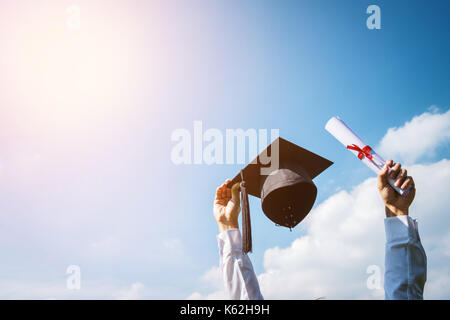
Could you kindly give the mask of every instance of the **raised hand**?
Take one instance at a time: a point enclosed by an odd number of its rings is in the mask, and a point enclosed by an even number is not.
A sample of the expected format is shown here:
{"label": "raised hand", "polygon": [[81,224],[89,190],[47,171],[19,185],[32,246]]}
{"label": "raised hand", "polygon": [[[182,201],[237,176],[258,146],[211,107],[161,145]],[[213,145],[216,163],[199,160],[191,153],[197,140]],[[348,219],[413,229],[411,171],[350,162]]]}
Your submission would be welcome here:
{"label": "raised hand", "polygon": [[240,210],[239,187],[239,183],[234,184],[231,189],[226,186],[231,180],[227,179],[222,185],[217,188],[215,197],[213,210],[214,216],[218,224],[220,232],[230,229],[239,228],[238,219],[239,214]]}
{"label": "raised hand", "polygon": [[[401,164],[397,162],[394,166],[392,160],[388,160],[383,170],[378,175],[378,187],[381,196],[385,204],[387,217],[403,215],[408,215],[409,207],[414,199],[416,191],[413,178],[407,175],[407,170],[401,168]],[[403,196],[396,192],[388,183],[388,177],[389,177],[395,180],[395,186],[405,190],[411,185],[410,190],[405,194]]]}

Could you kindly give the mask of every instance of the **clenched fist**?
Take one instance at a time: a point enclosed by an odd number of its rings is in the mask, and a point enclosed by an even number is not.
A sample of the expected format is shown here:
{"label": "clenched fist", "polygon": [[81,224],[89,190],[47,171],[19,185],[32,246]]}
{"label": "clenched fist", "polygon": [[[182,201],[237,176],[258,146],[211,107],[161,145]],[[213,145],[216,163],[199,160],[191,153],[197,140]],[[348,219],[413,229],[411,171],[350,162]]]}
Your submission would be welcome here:
{"label": "clenched fist", "polygon": [[[408,215],[409,206],[410,206],[414,199],[416,191],[413,178],[407,175],[407,170],[401,168],[401,164],[397,162],[394,166],[392,160],[388,160],[383,170],[378,175],[378,187],[386,208],[386,216],[389,217],[403,215]],[[410,186],[412,187],[407,193],[402,196],[391,187],[388,182],[388,177],[395,180],[395,186],[405,190]]]}
{"label": "clenched fist", "polygon": [[240,210],[239,187],[239,183],[234,184],[231,189],[226,186],[231,180],[227,179],[222,185],[217,188],[215,197],[213,210],[214,216],[218,224],[220,232],[230,229],[239,228],[238,219],[239,214]]}

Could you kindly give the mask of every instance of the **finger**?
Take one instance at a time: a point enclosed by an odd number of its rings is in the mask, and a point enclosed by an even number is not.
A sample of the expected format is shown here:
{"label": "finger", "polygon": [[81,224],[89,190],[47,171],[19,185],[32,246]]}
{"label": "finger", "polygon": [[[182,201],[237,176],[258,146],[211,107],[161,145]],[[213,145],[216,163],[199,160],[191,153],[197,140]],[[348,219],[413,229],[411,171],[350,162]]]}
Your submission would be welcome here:
{"label": "finger", "polygon": [[231,191],[231,196],[234,202],[235,201],[236,203],[240,203],[238,202],[239,200],[239,188],[240,184],[238,183],[236,183],[232,186]]}
{"label": "finger", "polygon": [[222,196],[221,189],[219,186],[216,190],[215,199],[215,201],[219,201],[222,200]]}
{"label": "finger", "polygon": [[392,159],[390,159],[386,161],[386,166],[390,168],[394,163]]}
{"label": "finger", "polygon": [[401,188],[402,190],[406,190],[409,186],[414,186],[414,183],[412,177],[407,177],[403,183],[402,182]]}
{"label": "finger", "polygon": [[220,185],[219,186],[217,189],[218,191],[219,189],[220,193],[225,186],[225,184],[224,183]]}
{"label": "finger", "polygon": [[226,184],[225,183],[221,184],[218,188],[217,186],[216,193],[216,197],[218,196],[222,196],[223,189],[226,187]]}
{"label": "finger", "polygon": [[229,188],[227,187],[226,191],[226,195],[227,199],[231,199],[231,188]]}
{"label": "finger", "polygon": [[226,188],[230,188],[229,185],[231,181],[230,179],[226,179],[225,183],[224,181],[224,185]]}
{"label": "finger", "polygon": [[378,177],[378,187],[380,190],[384,188],[388,182],[387,179],[390,165],[392,164],[392,160],[388,160],[387,162],[386,160],[386,164],[383,169],[379,172]]}
{"label": "finger", "polygon": [[398,174],[396,179],[395,184],[396,187],[400,187],[404,182],[407,176],[407,170],[405,169],[401,169],[400,173]]}
{"label": "finger", "polygon": [[393,167],[391,167],[389,175],[390,178],[395,180],[396,179],[398,174],[399,174],[401,169],[401,165],[400,163],[396,163]]}
{"label": "finger", "polygon": [[222,190],[221,189],[221,194],[223,198],[226,198],[227,194],[227,188],[225,184],[224,183]]}

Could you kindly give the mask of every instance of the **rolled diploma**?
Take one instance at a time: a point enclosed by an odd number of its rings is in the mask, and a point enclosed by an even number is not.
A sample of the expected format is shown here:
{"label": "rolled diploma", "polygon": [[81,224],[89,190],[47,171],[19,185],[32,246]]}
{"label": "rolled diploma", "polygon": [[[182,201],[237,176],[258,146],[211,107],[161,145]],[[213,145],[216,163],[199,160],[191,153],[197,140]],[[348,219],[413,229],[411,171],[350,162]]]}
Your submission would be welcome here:
{"label": "rolled diploma", "polygon": [[[359,136],[338,117],[333,117],[326,123],[325,129],[346,147],[354,144],[360,148],[364,148],[367,144],[361,140]],[[361,161],[365,164],[377,174],[384,168],[385,164],[385,160],[381,157],[372,149],[370,152],[373,158],[369,159],[364,156]],[[395,186],[395,180],[388,178],[389,183],[398,193],[402,195],[409,191],[410,186],[405,190]],[[359,152],[354,150],[349,149],[354,155],[358,156]]]}

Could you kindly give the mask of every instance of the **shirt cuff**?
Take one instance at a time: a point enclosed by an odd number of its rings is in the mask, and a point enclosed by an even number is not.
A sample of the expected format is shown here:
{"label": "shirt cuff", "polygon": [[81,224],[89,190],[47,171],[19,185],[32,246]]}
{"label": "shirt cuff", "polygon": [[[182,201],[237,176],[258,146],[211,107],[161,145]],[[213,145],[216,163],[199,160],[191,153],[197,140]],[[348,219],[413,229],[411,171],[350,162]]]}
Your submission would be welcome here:
{"label": "shirt cuff", "polygon": [[241,234],[239,229],[229,229],[227,230],[222,232],[218,235],[217,236],[219,249],[221,253],[222,254],[226,254],[230,252],[237,251],[242,251],[242,245]]}
{"label": "shirt cuff", "polygon": [[385,226],[386,238],[387,242],[400,241],[406,241],[410,240],[415,241],[419,240],[417,228],[417,221],[409,216],[404,215],[400,216],[385,218]]}

